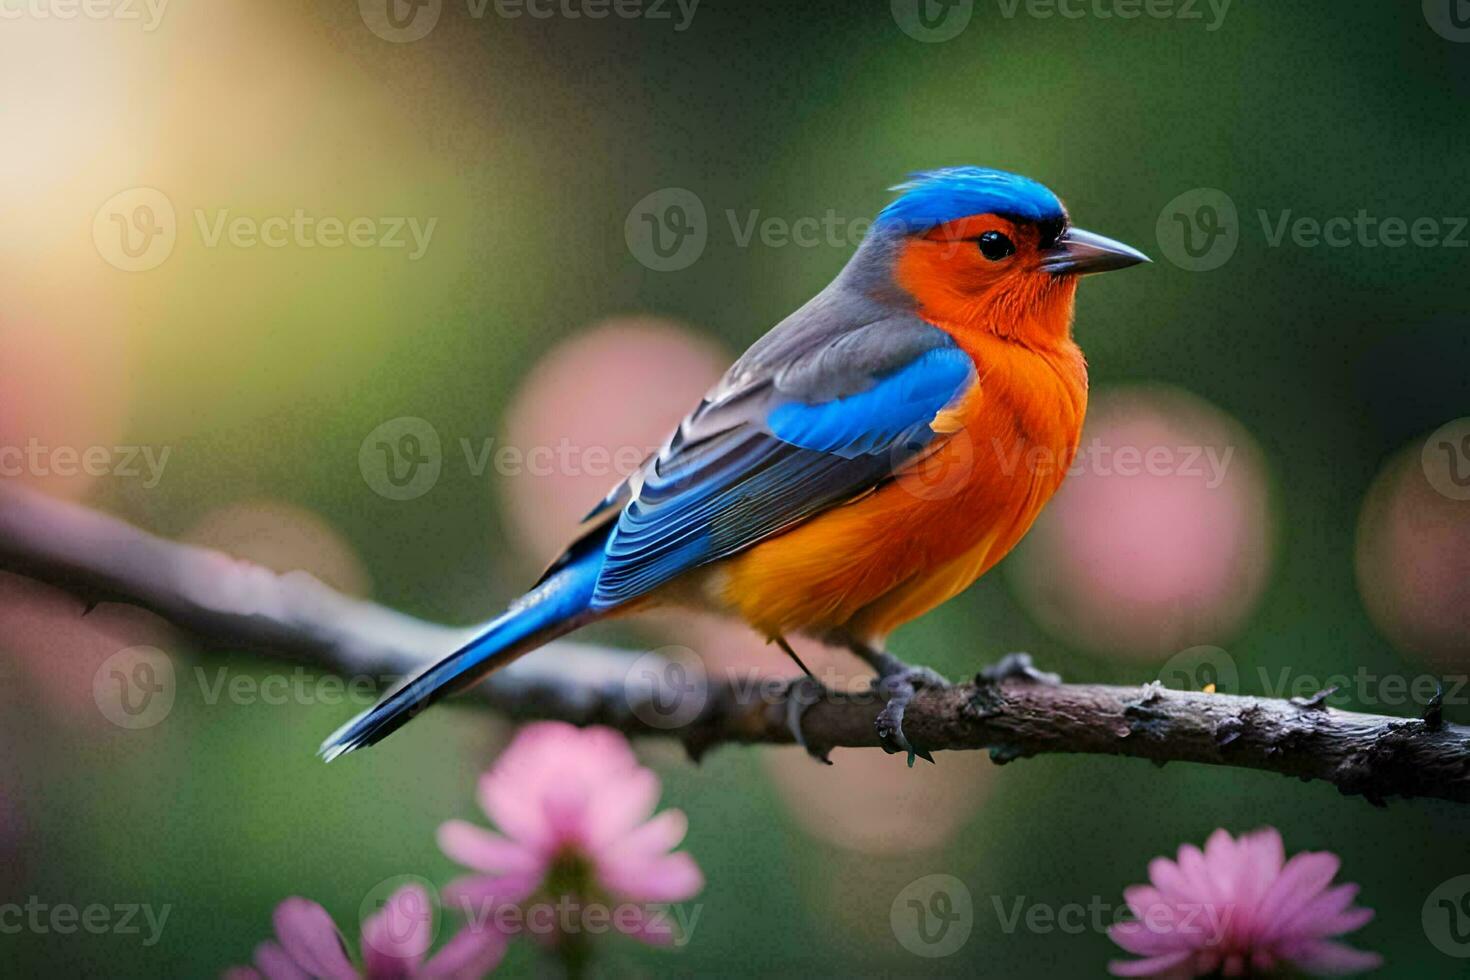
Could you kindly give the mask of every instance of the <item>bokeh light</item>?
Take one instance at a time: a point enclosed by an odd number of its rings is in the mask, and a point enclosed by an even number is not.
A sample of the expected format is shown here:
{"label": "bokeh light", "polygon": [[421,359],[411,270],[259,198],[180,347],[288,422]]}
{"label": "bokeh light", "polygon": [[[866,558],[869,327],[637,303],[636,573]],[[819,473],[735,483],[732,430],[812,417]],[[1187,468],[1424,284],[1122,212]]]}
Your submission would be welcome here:
{"label": "bokeh light", "polygon": [[0,572],[0,655],[21,669],[20,681],[37,696],[37,703],[48,713],[67,722],[105,728],[107,723],[94,698],[94,676],[107,658],[127,648],[146,645],[166,647],[169,629],[160,619],[134,606],[104,603],[89,610],[84,602],[69,593],[19,576]]}
{"label": "bokeh light", "polygon": [[184,538],[191,543],[216,549],[234,557],[250,561],[277,572],[304,570],[339,591],[354,595],[366,595],[372,590],[367,572],[353,549],[341,535],[317,514],[292,504],[269,500],[255,500],[235,503],[209,512],[194,525]]}
{"label": "bokeh light", "polygon": [[1436,490],[1425,473],[1420,441],[1395,454],[1380,470],[1365,499],[1357,526],[1356,569],[1361,598],[1375,625],[1396,647],[1442,670],[1463,672],[1470,667],[1470,501],[1450,497]]}
{"label": "bokeh light", "polygon": [[1007,566],[1010,580],[1023,604],[1050,632],[1084,649],[1150,659],[1194,644],[1220,643],[1238,629],[1254,606],[1266,581],[1271,555],[1271,519],[1267,477],[1259,448],[1241,425],[1200,398],[1173,387],[1122,387],[1093,394],[1078,458],[1061,489]]}
{"label": "bokeh light", "polygon": [[503,483],[504,504],[528,553],[539,561],[551,559],[569,541],[582,517],[617,483],[663,443],[681,419],[719,377],[730,359],[719,347],[680,324],[656,317],[625,317],[596,324],[555,348],[535,366],[517,393],[506,417],[507,444],[521,461],[510,465]]}
{"label": "bokeh light", "polygon": [[822,766],[799,751],[763,752],[761,760],[777,786],[792,818],[809,836],[852,851],[870,855],[900,855],[938,848],[949,843],[987,798],[997,769],[982,752],[939,753],[936,765],[920,762],[909,768],[901,757],[870,750],[834,750],[832,766]]}
{"label": "bokeh light", "polygon": [[57,496],[79,499],[97,479],[123,465],[123,453],[116,451],[126,425],[131,395],[124,339],[93,322],[83,331],[68,323],[47,323],[0,312],[0,480],[13,480]]}

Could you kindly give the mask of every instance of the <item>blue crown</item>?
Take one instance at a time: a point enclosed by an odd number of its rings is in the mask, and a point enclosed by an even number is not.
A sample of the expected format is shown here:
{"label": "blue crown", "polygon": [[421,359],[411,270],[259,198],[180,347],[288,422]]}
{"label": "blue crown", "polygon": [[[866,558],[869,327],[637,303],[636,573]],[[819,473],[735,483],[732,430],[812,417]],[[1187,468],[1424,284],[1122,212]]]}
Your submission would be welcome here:
{"label": "blue crown", "polygon": [[1026,177],[998,170],[966,166],[940,169],[913,174],[908,181],[893,188],[902,194],[879,213],[876,224],[880,227],[898,226],[910,233],[920,232],[941,224],[971,215],[990,213],[1034,223],[1060,225],[1066,221],[1066,212],[1060,200],[1045,186]]}

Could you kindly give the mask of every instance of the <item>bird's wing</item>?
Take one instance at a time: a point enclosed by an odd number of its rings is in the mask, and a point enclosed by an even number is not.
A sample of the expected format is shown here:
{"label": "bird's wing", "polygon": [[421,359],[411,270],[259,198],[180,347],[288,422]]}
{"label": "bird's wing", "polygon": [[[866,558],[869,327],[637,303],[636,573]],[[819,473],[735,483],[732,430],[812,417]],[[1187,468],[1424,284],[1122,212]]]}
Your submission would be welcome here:
{"label": "bird's wing", "polygon": [[911,315],[887,313],[861,321],[834,324],[818,298],[751,349],[683,422],[666,446],[588,516],[611,519],[613,507],[620,508],[603,542],[604,560],[593,598],[593,607],[608,608],[649,592],[687,570],[735,553],[820,511],[873,489],[943,436],[930,427],[936,416],[963,396],[977,380],[973,361],[947,334]]}

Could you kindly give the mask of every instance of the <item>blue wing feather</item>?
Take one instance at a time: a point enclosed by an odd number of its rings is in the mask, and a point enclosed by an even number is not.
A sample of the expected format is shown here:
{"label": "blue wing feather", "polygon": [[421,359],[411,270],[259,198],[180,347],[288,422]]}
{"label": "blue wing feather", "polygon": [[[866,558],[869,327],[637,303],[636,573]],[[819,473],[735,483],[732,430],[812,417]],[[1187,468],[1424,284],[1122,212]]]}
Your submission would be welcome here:
{"label": "blue wing feather", "polygon": [[[784,395],[771,385],[758,400],[743,390],[723,405],[740,404],[731,420],[707,404],[686,423],[668,449],[651,462],[607,539],[604,563],[593,598],[594,608],[610,608],[660,586],[686,570],[734,553],[816,513],[877,486],[937,437],[930,425],[936,415],[963,395],[975,381],[974,362],[943,333],[927,325],[929,348],[918,353],[898,345],[904,360],[885,371],[842,384],[842,396],[814,401]],[[823,379],[822,388],[832,389],[831,379]]]}
{"label": "blue wing feather", "polygon": [[858,394],[813,405],[793,401],[776,406],[767,419],[772,433],[783,441],[802,448],[840,455],[849,458],[893,446],[917,427],[925,427],[950,402],[973,375],[974,369],[968,354],[956,347],[940,347],[925,353]]}

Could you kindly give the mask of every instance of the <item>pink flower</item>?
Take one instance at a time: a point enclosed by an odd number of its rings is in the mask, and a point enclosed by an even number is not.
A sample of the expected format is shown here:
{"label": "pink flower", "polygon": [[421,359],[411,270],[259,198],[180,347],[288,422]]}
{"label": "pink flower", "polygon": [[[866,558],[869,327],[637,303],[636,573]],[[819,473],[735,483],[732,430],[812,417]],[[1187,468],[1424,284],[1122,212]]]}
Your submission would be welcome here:
{"label": "pink flower", "polygon": [[[616,930],[652,944],[671,943],[677,936],[663,904],[684,901],[703,888],[703,874],[687,852],[671,853],[687,832],[687,818],[679,809],[653,814],[661,788],[655,773],[639,765],[625,737],[607,728],[580,729],[558,721],[527,725],[479,783],[479,802],[501,834],[458,819],[444,823],[437,836],[445,854],[478,873],[452,881],[442,892],[446,905],[464,910],[472,923],[462,936],[483,930],[486,916],[520,912],[525,930],[552,940],[567,932]],[[566,915],[598,917],[599,925],[591,929],[581,918],[569,924]]]}
{"label": "pink flower", "polygon": [[1340,866],[1339,857],[1327,852],[1301,852],[1286,861],[1280,832],[1269,827],[1235,838],[1221,828],[1210,836],[1203,851],[1190,844],[1181,845],[1176,863],[1160,856],[1149,863],[1150,884],[1130,886],[1123,895],[1136,920],[1114,925],[1108,933],[1117,944],[1144,959],[1110,962],[1109,971],[1121,977],[1186,978],[1218,973],[1228,977],[1258,975],[1276,970],[1286,963],[1313,975],[1342,975],[1376,968],[1383,962],[1379,955],[1355,949],[1330,938],[1358,929],[1372,918],[1373,910],[1352,905],[1359,887],[1352,884],[1330,885]]}
{"label": "pink flower", "polygon": [[253,967],[235,967],[225,972],[225,980],[307,980],[312,977],[333,980],[412,980],[417,977],[456,980],[482,977],[498,965],[506,947],[505,937],[488,930],[469,938],[456,937],[426,963],[422,960],[433,940],[431,899],[424,887],[409,884],[395,892],[379,911],[363,922],[361,944],[363,964],[361,973],[350,961],[342,938],[327,912],[318,904],[296,896],[280,902],[272,918],[277,939],[264,941],[255,950]]}

